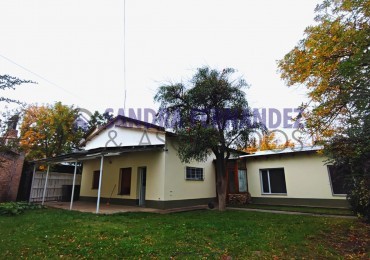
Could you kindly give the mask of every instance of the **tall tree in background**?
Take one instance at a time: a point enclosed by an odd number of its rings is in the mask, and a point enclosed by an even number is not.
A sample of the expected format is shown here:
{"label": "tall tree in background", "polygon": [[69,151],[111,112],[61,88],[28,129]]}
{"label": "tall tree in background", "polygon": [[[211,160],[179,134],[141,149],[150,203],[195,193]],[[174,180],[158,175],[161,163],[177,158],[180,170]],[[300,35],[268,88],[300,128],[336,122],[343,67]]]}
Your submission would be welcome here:
{"label": "tall tree in background", "polygon": [[[348,179],[348,197],[352,205],[361,205],[361,207],[353,207],[354,211],[365,216],[370,220],[370,190],[369,171],[370,161],[368,129],[370,118],[370,2],[366,0],[326,0],[316,7],[316,25],[308,27],[305,31],[305,38],[278,63],[282,76],[289,86],[302,84],[307,87],[310,102],[303,105],[306,128],[311,135],[319,136],[321,140],[326,141],[326,152],[333,160],[334,164],[340,168],[346,169],[346,173],[351,175]],[[355,188],[358,183],[365,183],[363,190]]]}
{"label": "tall tree in background", "polygon": [[[10,111],[7,111],[2,113],[0,120],[0,152],[5,152],[10,150],[14,151],[18,151],[19,147],[18,138],[14,136],[14,132],[10,130],[14,130],[17,126],[19,118],[19,111],[14,111],[11,114]],[[27,83],[35,83],[35,82],[28,80],[19,79],[19,78],[8,75],[0,75],[0,90],[5,91],[9,89],[13,89],[14,90],[16,86]],[[0,97],[0,104],[5,103],[15,103],[20,105],[23,103],[18,100],[9,98],[2,95]],[[1,166],[1,160],[0,162],[0,168]]]}
{"label": "tall tree in background", "polygon": [[305,31],[305,38],[278,63],[282,78],[286,80],[289,86],[302,84],[307,86],[310,103],[303,105],[307,129],[313,134],[319,133],[324,138],[344,130],[359,122],[368,115],[370,108],[370,82],[369,78],[370,72],[370,5],[368,0],[327,0],[316,7],[316,19],[317,25],[307,27]]}
{"label": "tall tree in background", "polygon": [[60,101],[52,105],[41,106],[31,105],[25,111],[23,121],[21,125],[21,147],[26,151],[28,159],[37,159],[54,156],[70,152],[75,149],[76,150],[84,132],[76,126],[75,122],[78,115],[78,110],[70,106],[63,105]]}
{"label": "tall tree in background", "polygon": [[248,107],[248,105],[243,88],[247,86],[246,81],[240,78],[236,80],[230,79],[235,69],[227,68],[221,71],[215,70],[208,67],[199,68],[191,80],[187,84],[179,83],[160,86],[154,100],[160,103],[158,118],[165,121],[167,127],[171,127],[177,135],[179,143],[178,154],[180,158],[183,162],[188,162],[192,160],[201,161],[206,160],[209,155],[213,153],[216,158],[217,186],[217,191],[219,206],[219,210],[224,210],[226,202],[226,171],[227,161],[230,156],[230,148],[245,147],[249,137],[250,133],[261,127],[256,124],[251,124],[252,113]]}
{"label": "tall tree in background", "polygon": [[95,111],[94,114],[92,114],[88,123],[88,131],[89,131],[97,127],[104,125],[114,118],[113,117],[109,112],[105,112],[102,114],[97,111]]}

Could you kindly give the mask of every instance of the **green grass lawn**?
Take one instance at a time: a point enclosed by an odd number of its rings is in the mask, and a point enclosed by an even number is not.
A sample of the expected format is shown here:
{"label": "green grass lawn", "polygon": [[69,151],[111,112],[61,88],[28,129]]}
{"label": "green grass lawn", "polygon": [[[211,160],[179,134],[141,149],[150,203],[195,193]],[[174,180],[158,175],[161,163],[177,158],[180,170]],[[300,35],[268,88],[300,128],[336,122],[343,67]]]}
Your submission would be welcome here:
{"label": "green grass lawn", "polygon": [[231,211],[222,212],[206,210],[163,215],[144,213],[130,213],[110,215],[99,215],[51,209],[39,209],[29,211],[14,217],[0,216],[0,259],[38,258],[89,258],[130,259],[134,258],[157,259],[197,259],[202,258],[219,259],[230,255],[234,259],[247,258],[270,259],[274,257],[279,259],[308,257],[306,258],[368,257],[369,227],[355,219],[332,218],[275,214],[255,212]]}
{"label": "green grass lawn", "polygon": [[335,215],[352,216],[354,215],[352,211],[348,209],[334,208],[312,207],[291,206],[275,205],[252,204],[251,204],[246,204],[248,205],[236,206],[229,206],[232,207],[236,207],[249,208],[256,209],[275,210],[282,211],[301,212],[305,213],[322,214]]}

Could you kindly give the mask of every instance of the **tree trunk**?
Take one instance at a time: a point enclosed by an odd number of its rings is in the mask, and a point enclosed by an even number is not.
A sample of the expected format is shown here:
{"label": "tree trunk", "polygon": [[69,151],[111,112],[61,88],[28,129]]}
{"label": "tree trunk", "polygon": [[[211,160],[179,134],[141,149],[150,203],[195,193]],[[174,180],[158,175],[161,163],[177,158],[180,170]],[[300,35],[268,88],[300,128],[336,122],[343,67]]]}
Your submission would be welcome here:
{"label": "tree trunk", "polygon": [[226,163],[224,158],[223,157],[219,158],[219,156],[216,160],[217,183],[216,187],[218,199],[218,205],[219,211],[224,211],[226,208],[226,198],[227,194],[226,193],[227,189],[226,170]]}

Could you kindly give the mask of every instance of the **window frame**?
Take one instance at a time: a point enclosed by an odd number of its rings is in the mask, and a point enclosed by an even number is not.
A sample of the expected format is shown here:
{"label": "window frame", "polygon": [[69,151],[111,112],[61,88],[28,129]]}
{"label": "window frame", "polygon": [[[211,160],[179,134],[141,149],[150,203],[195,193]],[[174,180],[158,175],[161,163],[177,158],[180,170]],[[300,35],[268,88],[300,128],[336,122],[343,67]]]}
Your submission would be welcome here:
{"label": "window frame", "polygon": [[[287,189],[285,174],[285,170],[284,167],[278,167],[274,168],[265,168],[259,169],[260,180],[261,190],[261,195],[286,195],[288,194]],[[277,169],[282,169],[284,174],[285,190],[287,191],[284,193],[276,193],[272,192],[271,188],[270,175],[270,170],[275,170]],[[268,182],[269,192],[265,192],[263,186],[262,170],[263,171],[267,171],[267,178]]]}
{"label": "window frame", "polygon": [[[205,180],[205,176],[204,169],[203,167],[185,166],[185,180],[188,181],[203,181]],[[188,173],[188,169],[190,169],[201,170],[202,178],[188,178],[187,171]]]}

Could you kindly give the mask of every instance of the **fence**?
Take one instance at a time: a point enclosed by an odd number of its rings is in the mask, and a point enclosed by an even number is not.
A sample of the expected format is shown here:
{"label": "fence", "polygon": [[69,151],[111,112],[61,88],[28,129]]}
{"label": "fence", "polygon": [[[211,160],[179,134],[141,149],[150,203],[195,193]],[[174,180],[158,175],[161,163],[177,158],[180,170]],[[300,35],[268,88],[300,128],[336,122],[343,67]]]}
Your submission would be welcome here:
{"label": "fence", "polygon": [[[62,185],[73,185],[73,174],[54,172],[49,172],[45,198],[45,201],[60,201],[62,198]],[[46,176],[46,172],[36,172],[33,181],[30,194],[30,202],[41,202],[42,200],[45,182]],[[81,175],[77,173],[76,177],[76,181],[75,185],[80,185],[81,181]]]}

